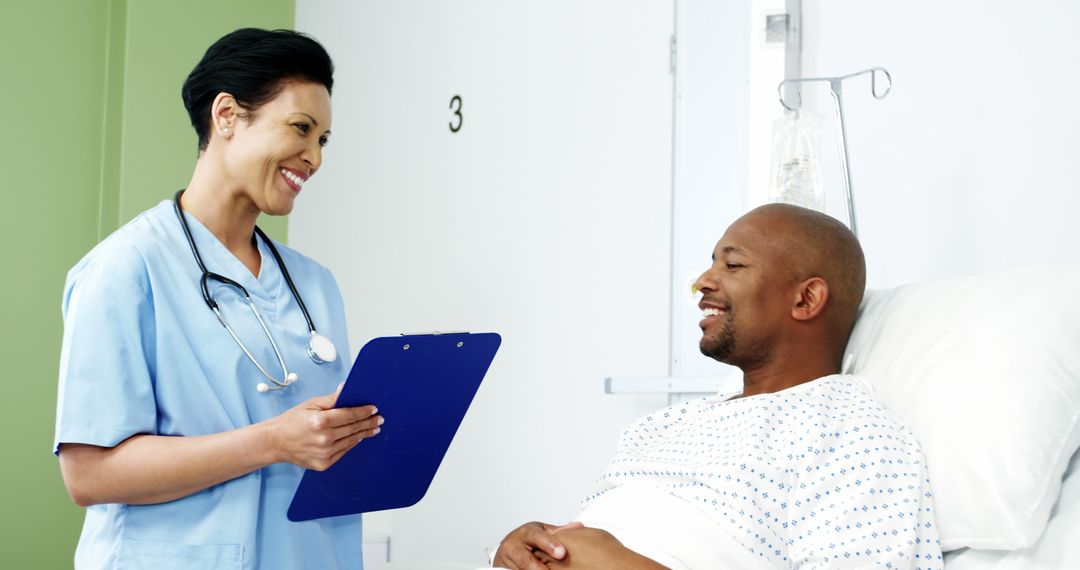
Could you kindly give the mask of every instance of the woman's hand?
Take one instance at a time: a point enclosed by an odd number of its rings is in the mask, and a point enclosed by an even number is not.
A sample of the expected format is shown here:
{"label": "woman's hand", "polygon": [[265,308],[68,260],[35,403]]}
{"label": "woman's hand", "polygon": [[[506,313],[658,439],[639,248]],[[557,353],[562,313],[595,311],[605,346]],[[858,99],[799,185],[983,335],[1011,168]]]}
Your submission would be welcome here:
{"label": "woman's hand", "polygon": [[378,434],[384,419],[377,414],[377,408],[372,405],[348,408],[333,408],[343,384],[335,392],[306,401],[267,422],[267,434],[276,461],[291,463],[304,468],[323,472],[364,439]]}
{"label": "woman's hand", "polygon": [[106,503],[151,504],[175,500],[281,461],[287,461],[306,468],[326,469],[361,440],[378,433],[382,418],[375,414],[374,406],[332,409],[337,397],[336,393],[311,399],[275,418],[231,431],[199,436],[173,436],[135,435],[112,448],[81,444],[62,444],[60,448],[60,465],[65,484],[73,500],[81,506]]}

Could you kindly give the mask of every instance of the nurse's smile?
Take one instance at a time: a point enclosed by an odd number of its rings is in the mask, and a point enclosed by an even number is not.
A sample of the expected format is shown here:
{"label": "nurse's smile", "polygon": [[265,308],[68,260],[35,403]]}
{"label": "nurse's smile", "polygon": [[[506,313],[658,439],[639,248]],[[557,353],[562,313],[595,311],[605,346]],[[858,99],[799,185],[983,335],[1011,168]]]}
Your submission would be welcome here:
{"label": "nurse's smile", "polygon": [[304,183],[309,178],[307,174],[297,170],[282,167],[279,171],[286,182],[286,184],[296,192],[299,193]]}

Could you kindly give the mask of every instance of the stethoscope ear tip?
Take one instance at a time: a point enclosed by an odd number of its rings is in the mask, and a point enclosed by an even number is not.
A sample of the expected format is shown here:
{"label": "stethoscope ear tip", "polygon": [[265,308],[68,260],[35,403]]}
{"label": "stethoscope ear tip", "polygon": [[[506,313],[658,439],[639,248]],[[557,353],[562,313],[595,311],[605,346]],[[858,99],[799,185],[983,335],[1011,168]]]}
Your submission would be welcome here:
{"label": "stethoscope ear tip", "polygon": [[259,383],[257,386],[257,391],[260,393],[266,393],[270,390],[269,386],[265,383]]}

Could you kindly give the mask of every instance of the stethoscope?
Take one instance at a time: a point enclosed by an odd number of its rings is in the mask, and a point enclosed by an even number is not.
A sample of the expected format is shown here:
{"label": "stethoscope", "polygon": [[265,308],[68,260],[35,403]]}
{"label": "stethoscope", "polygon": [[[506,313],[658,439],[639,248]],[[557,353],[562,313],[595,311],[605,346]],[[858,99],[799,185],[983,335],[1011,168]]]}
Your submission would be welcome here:
{"label": "stethoscope", "polygon": [[[204,301],[248,358],[270,383],[261,382],[256,386],[260,394],[283,389],[298,381],[298,375],[294,372],[288,372],[284,359],[274,339],[247,290],[237,282],[219,274],[208,271],[202,260],[181,207],[180,198],[185,190],[181,189],[174,195],[174,208],[195,259],[202,273],[200,283]],[[283,373],[283,379],[279,380],[270,375],[267,371],[253,356],[226,321],[217,303],[210,293],[208,283],[211,279],[232,287],[241,293],[247,302],[273,349]],[[273,243],[259,227],[255,226],[254,231],[270,250],[292,294],[304,315],[310,334],[307,354],[317,364],[322,364],[336,360],[337,354],[334,344],[326,337],[318,333],[307,309],[290,276],[285,264]]]}

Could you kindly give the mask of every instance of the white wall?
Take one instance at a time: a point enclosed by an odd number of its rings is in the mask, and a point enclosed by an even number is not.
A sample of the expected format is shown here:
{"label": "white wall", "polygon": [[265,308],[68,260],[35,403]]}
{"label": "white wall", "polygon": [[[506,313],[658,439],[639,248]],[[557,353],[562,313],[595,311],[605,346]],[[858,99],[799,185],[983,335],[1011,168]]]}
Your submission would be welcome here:
{"label": "white wall", "polygon": [[[1064,0],[1031,2],[963,0],[949,1],[803,0],[804,76],[837,76],[879,65],[888,69],[895,80],[893,91],[883,100],[872,99],[866,77],[846,84],[844,96],[849,148],[861,240],[867,256],[870,288],[891,287],[912,281],[980,273],[1036,263],[1080,263],[1080,178],[1072,171],[1080,148],[1080,116],[1069,102],[1080,87],[1080,52],[1075,43],[1075,23],[1080,17],[1080,5]],[[681,86],[677,144],[675,280],[681,287],[696,266],[704,267],[709,251],[727,224],[750,207],[743,161],[748,134],[745,126],[748,31],[739,27],[750,18],[748,3],[683,0],[679,3],[681,46],[685,46],[678,80]],[[673,355],[676,375],[716,375],[717,365],[699,355],[694,340],[698,316],[685,298],[673,304]],[[822,132],[822,154],[828,182],[828,210],[846,222],[834,133],[830,127]],[[809,109],[824,114],[827,126],[832,124],[831,100],[824,85],[804,90]]]}
{"label": "white wall", "polygon": [[[805,3],[804,70],[808,75],[839,74],[876,65],[888,68],[896,82],[892,93],[882,101],[870,99],[868,82],[854,83],[845,100],[861,237],[868,257],[870,287],[884,287],[927,278],[979,273],[1032,263],[1055,262],[1080,263],[1080,230],[1076,221],[1080,205],[1080,179],[1073,170],[1080,150],[1080,116],[1069,101],[1080,88],[1080,55],[1075,36],[1080,4],[1064,0],[1039,0],[1030,2],[963,0],[949,2],[835,0]],[[835,166],[835,152],[825,166]]]}
{"label": "white wall", "polygon": [[[368,337],[426,330],[492,330],[503,334],[504,343],[427,496],[416,507],[366,516],[367,531],[389,534],[392,561],[483,561],[485,546],[494,546],[511,529],[528,520],[567,521],[611,457],[619,431],[632,420],[665,404],[662,396],[605,396],[602,389],[605,376],[661,376],[668,373],[673,78],[669,69],[669,38],[674,28],[673,2],[648,2],[627,11],[619,1],[539,0],[513,3],[496,0],[369,2],[298,1],[297,26],[324,41],[337,65],[333,135],[322,170],[307,185],[290,222],[290,243],[332,268],[345,295],[353,355]],[[449,104],[453,94],[464,97],[462,131],[451,134]]]}

